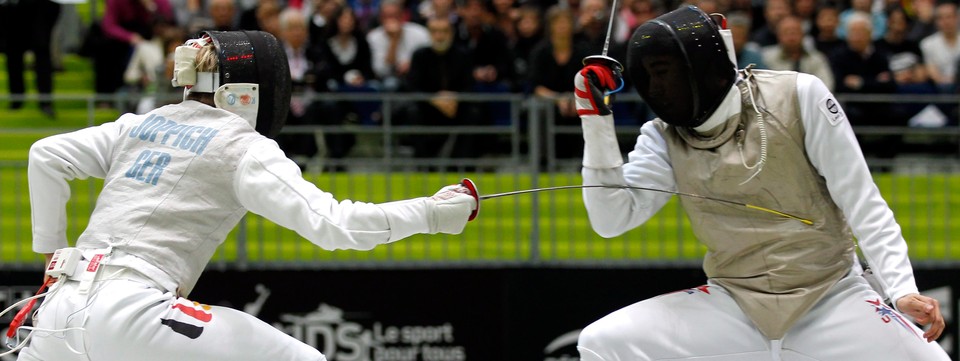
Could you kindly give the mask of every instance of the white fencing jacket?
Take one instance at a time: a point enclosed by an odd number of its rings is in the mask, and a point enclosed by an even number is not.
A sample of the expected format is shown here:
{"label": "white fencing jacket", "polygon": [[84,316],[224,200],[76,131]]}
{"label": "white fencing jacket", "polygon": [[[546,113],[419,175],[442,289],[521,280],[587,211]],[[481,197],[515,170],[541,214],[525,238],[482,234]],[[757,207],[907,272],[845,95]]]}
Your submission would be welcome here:
{"label": "white fencing jacket", "polygon": [[144,115],[124,114],[117,121],[39,140],[30,149],[28,172],[32,211],[33,251],[47,254],[67,246],[65,205],[71,194],[68,180],[92,177],[104,178],[104,185],[87,227],[77,241],[76,247],[86,249],[112,247],[115,253],[109,264],[132,267],[172,291],[184,296],[190,292],[214,252],[247,211],[261,215],[273,222],[293,230],[324,249],[352,249],[365,250],[418,233],[436,233],[437,203],[428,197],[381,204],[337,200],[302,177],[299,167],[287,157],[274,141],[259,134],[248,122],[232,113],[193,101],[165,106]]}

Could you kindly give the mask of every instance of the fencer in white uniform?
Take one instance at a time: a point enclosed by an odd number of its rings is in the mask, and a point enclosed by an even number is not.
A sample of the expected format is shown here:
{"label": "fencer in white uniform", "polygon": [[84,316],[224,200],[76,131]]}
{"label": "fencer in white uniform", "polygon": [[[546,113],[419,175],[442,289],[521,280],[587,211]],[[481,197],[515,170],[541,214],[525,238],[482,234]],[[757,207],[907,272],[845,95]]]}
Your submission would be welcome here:
{"label": "fencer in white uniform", "polygon": [[[585,327],[577,344],[583,361],[689,360],[734,361],[920,361],[949,360],[936,341],[945,326],[937,301],[919,294],[901,230],[874,183],[851,128],[838,102],[820,80],[807,74],[746,69],[737,71],[718,23],[693,5],[665,14],[637,28],[628,45],[627,74],[641,96],[660,118],[644,124],[626,163],[619,152],[610,109],[603,99],[603,91],[617,88],[619,74],[603,64],[589,64],[575,78],[585,145],[582,174],[584,185],[627,185],[691,193],[778,210],[790,216],[694,197],[678,197],[698,240],[707,247],[703,266],[708,284],[644,300],[616,311]],[[611,238],[641,225],[659,210],[673,195],[632,189],[584,188],[583,196],[592,226],[601,235]],[[867,281],[855,251],[857,246],[876,278],[876,289]],[[931,326],[924,332],[913,323]]]}
{"label": "fencer in white uniform", "polygon": [[[74,245],[84,255],[70,275],[61,275],[38,310],[33,336],[18,358],[25,361],[116,360],[162,361],[177,360],[326,360],[318,350],[243,312],[223,307],[203,305],[186,299],[216,249],[249,210],[294,231],[324,249],[366,250],[416,234],[461,233],[477,201],[460,186],[447,186],[433,196],[379,204],[337,199],[304,179],[297,165],[287,158],[272,138],[281,128],[289,101],[289,72],[282,48],[273,36],[263,32],[209,32],[177,49],[176,84],[190,86],[182,103],[162,107],[143,115],[127,114],[110,123],[43,139],[31,146],[28,172],[32,212],[34,251],[47,255],[67,246],[65,204],[70,196],[69,180],[102,177],[105,182],[88,225]],[[304,280],[302,286],[321,294],[323,285]]]}

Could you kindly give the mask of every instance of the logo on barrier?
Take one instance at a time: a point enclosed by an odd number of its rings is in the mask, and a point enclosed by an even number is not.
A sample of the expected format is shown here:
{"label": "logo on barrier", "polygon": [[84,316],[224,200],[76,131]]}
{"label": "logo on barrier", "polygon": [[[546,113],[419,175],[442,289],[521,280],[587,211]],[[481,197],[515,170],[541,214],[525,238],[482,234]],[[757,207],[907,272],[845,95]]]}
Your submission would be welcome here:
{"label": "logo on barrier", "polygon": [[[346,312],[340,308],[320,302],[316,310],[305,314],[287,313],[279,315],[279,322],[275,322],[273,326],[318,349],[331,361],[455,361],[466,360],[466,347],[457,343],[454,326],[450,322],[439,324],[393,325],[378,321],[366,312]],[[257,285],[258,299],[243,308],[253,315],[259,311],[271,291],[262,285]]]}

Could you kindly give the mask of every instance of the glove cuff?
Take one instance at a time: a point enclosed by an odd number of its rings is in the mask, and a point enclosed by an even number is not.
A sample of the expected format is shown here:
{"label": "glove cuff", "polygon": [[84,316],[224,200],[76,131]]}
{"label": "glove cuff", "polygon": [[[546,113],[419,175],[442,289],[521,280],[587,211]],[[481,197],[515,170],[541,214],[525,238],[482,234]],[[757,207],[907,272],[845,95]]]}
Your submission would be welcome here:
{"label": "glove cuff", "polygon": [[624,164],[623,157],[620,151],[618,142],[615,131],[613,115],[587,115],[581,116],[584,141],[584,149],[583,166],[587,168],[602,169],[617,168]]}
{"label": "glove cuff", "polygon": [[434,202],[433,217],[430,223],[431,233],[461,234],[476,204],[476,200],[470,195],[452,192],[452,197],[443,199],[438,199],[432,198]]}
{"label": "glove cuff", "polygon": [[436,233],[434,224],[432,226],[433,219],[432,215],[435,211],[436,206],[434,202],[428,198],[423,197],[413,199],[376,204],[384,213],[387,219],[390,229],[389,243],[408,237],[415,234],[426,233]]}

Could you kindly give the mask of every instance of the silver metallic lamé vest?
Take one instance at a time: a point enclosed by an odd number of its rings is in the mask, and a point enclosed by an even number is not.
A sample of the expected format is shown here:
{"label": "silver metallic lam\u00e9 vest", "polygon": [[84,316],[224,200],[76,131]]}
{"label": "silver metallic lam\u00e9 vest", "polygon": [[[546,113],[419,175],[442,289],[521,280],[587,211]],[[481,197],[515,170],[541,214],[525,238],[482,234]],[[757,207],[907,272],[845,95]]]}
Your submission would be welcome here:
{"label": "silver metallic lam\u00e9 vest", "polygon": [[[680,201],[690,220],[695,235],[708,249],[703,265],[706,275],[713,281],[727,289],[739,305],[765,336],[771,339],[779,339],[840,279],[850,271],[854,257],[854,243],[852,234],[841,211],[831,199],[824,179],[807,159],[796,88],[797,73],[754,70],[740,73],[749,82],[758,108],[762,112],[767,141],[767,159],[760,173],[742,185],[755,171],[744,166],[756,164],[760,156],[761,136],[757,117],[745,82],[737,83],[744,101],[741,113],[728,119],[721,130],[710,138],[701,138],[691,130],[669,125],[658,119],[655,124],[666,141],[679,191],[705,195],[775,209],[814,221],[814,225],[748,208],[690,197],[681,197]],[[737,144],[743,143],[742,157]]]}

